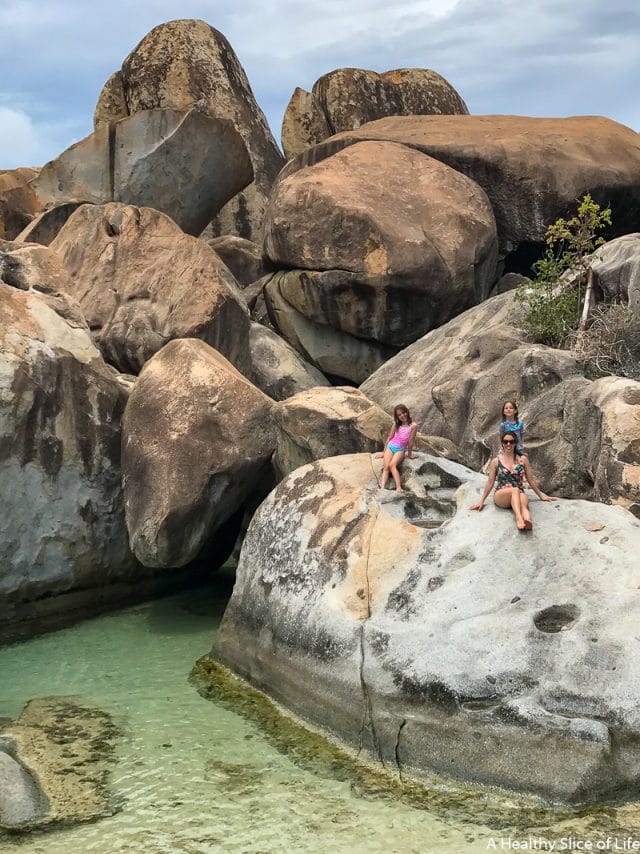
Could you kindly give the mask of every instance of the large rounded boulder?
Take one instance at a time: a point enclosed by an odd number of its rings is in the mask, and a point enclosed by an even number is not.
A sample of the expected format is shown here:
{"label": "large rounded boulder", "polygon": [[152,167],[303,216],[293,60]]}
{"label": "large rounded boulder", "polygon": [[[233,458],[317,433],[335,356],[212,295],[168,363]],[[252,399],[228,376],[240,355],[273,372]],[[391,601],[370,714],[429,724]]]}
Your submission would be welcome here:
{"label": "large rounded boulder", "polygon": [[171,339],[198,337],[217,349],[242,370],[249,365],[249,315],[233,276],[215,253],[201,240],[184,234],[170,218],[154,209],[112,203],[103,206],[85,205],[73,213],[50,246],[60,256],[71,276],[71,293],[79,302],[105,359],[122,371],[137,374],[148,359]]}
{"label": "large rounded boulder", "polygon": [[489,201],[478,185],[438,161],[402,145],[383,143],[362,143],[280,181],[272,197],[265,226],[265,252],[272,265],[282,270],[266,285],[265,294],[273,323],[294,346],[300,347],[321,370],[358,382],[358,360],[345,359],[343,366],[328,364],[318,343],[301,326],[292,335],[286,320],[280,320],[284,303],[316,329],[321,340],[325,328],[357,341],[365,351],[369,345],[374,362],[385,355],[379,348],[401,348],[487,296],[494,277],[497,251],[495,225]]}
{"label": "large rounded boulder", "polygon": [[516,116],[490,116],[433,115],[384,118],[332,137],[290,161],[279,179],[333,155],[339,150],[366,140],[397,142],[423,152],[472,178],[485,190],[495,213],[501,254],[506,256],[521,247],[526,261],[531,262],[531,243],[543,246],[547,225],[559,218],[575,213],[576,201],[588,192],[601,205],[612,205],[613,236],[637,230],[640,210],[640,136],[629,128],[603,117],[535,118]]}
{"label": "large rounded boulder", "polygon": [[185,339],[170,342],[146,364],[135,385],[127,405],[123,423],[123,480],[127,522],[132,550],[146,567],[180,567],[196,558],[211,542],[214,535],[259,487],[261,479],[270,477],[269,461],[276,443],[271,415],[273,402],[247,380],[219,353],[200,340]]}
{"label": "large rounded boulder", "polygon": [[401,772],[432,770],[468,780],[542,794],[555,800],[590,801],[621,790],[637,791],[640,780],[640,678],[635,664],[640,603],[637,552],[640,547],[640,524],[624,509],[580,501],[532,504],[535,528],[531,535],[518,533],[511,513],[489,505],[482,514],[467,510],[479,494],[485,479],[457,464],[424,455],[408,461],[404,495],[390,498],[378,490],[370,455],[338,456],[297,469],[272,492],[255,514],[243,545],[234,590],[215,641],[213,656],[306,720]]}
{"label": "large rounded boulder", "polygon": [[264,115],[255,99],[245,72],[227,39],[218,31],[201,20],[175,20],[160,25],[151,30],[124,60],[122,68],[109,78],[99,97],[94,118],[96,129],[138,112],[158,108],[184,111],[195,105],[198,111],[219,120],[227,120],[245,142],[255,179],[253,183],[228,203],[214,221],[213,230],[215,234],[233,234],[245,238],[260,241],[263,215],[271,185],[284,162]]}
{"label": "large rounded boulder", "polygon": [[285,112],[282,125],[282,145],[287,158],[291,158],[335,133],[355,129],[368,122],[387,116],[437,114],[469,114],[466,105],[458,93],[441,75],[429,69],[410,68],[398,69],[381,73],[357,68],[340,68],[322,76],[315,82],[311,93],[296,87]]}

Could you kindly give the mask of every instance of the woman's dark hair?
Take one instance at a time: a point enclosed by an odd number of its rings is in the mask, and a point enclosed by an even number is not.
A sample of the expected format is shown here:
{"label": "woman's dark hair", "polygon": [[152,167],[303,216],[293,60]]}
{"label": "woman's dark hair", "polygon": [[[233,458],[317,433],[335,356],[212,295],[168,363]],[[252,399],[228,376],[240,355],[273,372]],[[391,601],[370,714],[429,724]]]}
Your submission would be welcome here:
{"label": "woman's dark hair", "polygon": [[408,423],[411,424],[412,420],[410,413],[407,407],[403,404],[399,404],[394,408],[393,415],[394,420],[396,427],[400,427],[401,423],[398,417],[398,412],[403,412],[407,414],[408,418]]}
{"label": "woman's dark hair", "polygon": [[518,408],[514,400],[506,400],[503,404],[502,412],[502,416],[503,420],[505,417],[504,409],[507,404],[511,404],[515,410],[514,417],[517,422],[519,417]]}

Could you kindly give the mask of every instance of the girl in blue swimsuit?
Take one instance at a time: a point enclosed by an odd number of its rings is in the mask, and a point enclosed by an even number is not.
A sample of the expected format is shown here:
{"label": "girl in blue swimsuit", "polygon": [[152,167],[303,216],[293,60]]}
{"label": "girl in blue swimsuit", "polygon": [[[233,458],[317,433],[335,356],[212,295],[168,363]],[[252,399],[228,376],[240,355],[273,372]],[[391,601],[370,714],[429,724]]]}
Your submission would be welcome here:
{"label": "girl in blue swimsuit", "polygon": [[492,460],[489,466],[487,482],[480,500],[471,506],[471,510],[482,510],[485,501],[495,482],[494,504],[499,507],[513,510],[518,530],[528,531],[533,529],[528,498],[524,491],[523,480],[525,474],[532,489],[541,501],[552,501],[557,500],[541,492],[526,456],[517,452],[518,435],[514,432],[506,431],[501,440],[502,450],[500,455]]}

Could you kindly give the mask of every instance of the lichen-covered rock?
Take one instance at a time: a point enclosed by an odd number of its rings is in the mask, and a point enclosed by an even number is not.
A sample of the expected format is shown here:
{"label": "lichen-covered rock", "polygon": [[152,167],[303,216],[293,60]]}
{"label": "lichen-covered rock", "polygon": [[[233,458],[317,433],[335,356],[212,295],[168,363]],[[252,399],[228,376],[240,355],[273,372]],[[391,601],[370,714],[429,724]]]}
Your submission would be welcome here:
{"label": "lichen-covered rock", "polygon": [[485,190],[495,213],[501,254],[506,255],[530,243],[543,244],[547,225],[561,216],[570,216],[575,212],[576,200],[589,192],[598,203],[612,206],[613,236],[637,230],[640,199],[640,136],[629,128],[602,117],[540,118],[501,116],[430,115],[390,117],[371,122],[357,129],[334,136],[290,161],[279,177],[281,181],[294,172],[332,156],[341,149],[365,140],[397,142],[428,154],[473,179]]}
{"label": "lichen-covered rock", "polygon": [[[281,476],[286,476],[299,467],[320,459],[337,455],[381,451],[393,420],[377,405],[368,400],[362,392],[352,387],[321,387],[299,392],[281,403],[274,411],[274,417],[277,428],[277,443],[274,458],[274,466]],[[461,461],[453,444],[447,440],[418,433],[414,445],[417,450],[432,453]]]}
{"label": "lichen-covered rock", "polygon": [[19,769],[11,768],[15,783],[19,784],[21,791],[4,792],[0,780],[0,826],[13,831],[28,831],[60,823],[70,824],[93,820],[113,813],[116,808],[108,785],[117,731],[109,715],[103,710],[78,703],[75,698],[48,697],[29,701],[17,720],[0,730],[0,766],[11,757]]}
{"label": "lichen-covered rock", "polygon": [[235,192],[239,194],[223,208],[208,231],[214,234],[232,234],[260,242],[264,211],[271,185],[284,162],[264,115],[256,101],[245,73],[232,47],[222,33],[200,20],[175,20],[160,25],[151,30],[124,60],[121,70],[110,77],[98,99],[94,119],[96,128],[140,111],[156,108],[186,110],[195,105],[200,112],[218,119],[228,120],[243,139],[249,154],[255,180],[245,191],[241,186]]}
{"label": "lichen-covered rock", "polygon": [[251,182],[253,171],[243,140],[229,121],[213,118],[193,109],[183,111],[164,109],[152,109],[124,118],[112,125],[102,126],[92,134],[69,148],[45,166],[31,184],[41,202],[41,206],[78,201],[100,204],[112,201],[154,208],[167,214],[188,234],[197,235],[228,200]]}
{"label": "lichen-covered rock", "polygon": [[14,610],[38,600],[76,590],[105,587],[112,582],[136,579],[140,569],[129,550],[125,525],[120,478],[120,420],[127,394],[112,371],[102,360],[77,305],[55,291],[55,282],[50,282],[51,292],[38,293],[29,283],[28,269],[35,271],[31,284],[46,292],[46,283],[41,277],[47,266],[36,258],[50,252],[41,246],[23,246],[0,253],[0,270],[6,269],[9,255],[12,275],[0,283],[0,606],[7,624],[14,618]]}
{"label": "lichen-covered rock", "polygon": [[637,791],[640,780],[640,679],[635,664],[640,603],[636,554],[640,545],[640,523],[624,509],[581,501],[531,502],[535,525],[532,535],[518,533],[511,512],[488,505],[482,514],[467,510],[479,494],[485,478],[454,463],[422,455],[405,463],[403,496],[379,493],[370,455],[339,456],[299,468],[273,490],[254,516],[243,546],[234,590],[214,645],[214,657],[305,719],[399,770],[433,770],[465,779],[573,801],[597,800],[619,790]]}
{"label": "lichen-covered rock", "polygon": [[388,116],[438,114],[469,114],[466,104],[451,85],[440,75],[429,69],[409,68],[393,70],[379,74],[373,71],[355,68],[341,68],[324,75],[317,80],[311,93],[296,87],[284,115],[282,129],[282,146],[289,159],[336,133],[355,129],[368,122]]}
{"label": "lichen-covered rock", "polygon": [[123,422],[123,483],[128,531],[133,552],[146,567],[179,567],[196,558],[217,531],[256,489],[276,445],[271,413],[274,403],[246,379],[219,353],[200,340],[182,339],[169,342],[144,367],[129,398]]}
{"label": "lichen-covered rock", "polygon": [[216,254],[203,241],[185,234],[165,215],[152,209],[111,203],[106,205],[84,205],[71,216],[50,245],[64,263],[71,277],[70,293],[79,301],[103,357],[123,372],[137,374],[147,360],[171,339],[200,337],[243,370],[249,366],[249,314],[232,275]]}
{"label": "lichen-covered rock", "polygon": [[247,376],[255,386],[276,401],[284,400],[303,390],[323,386],[330,386],[329,382],[322,373],[302,359],[298,352],[273,331],[258,323],[252,322],[250,332],[250,342],[251,366]]}
{"label": "lichen-covered rock", "polygon": [[621,503],[640,516],[640,382],[612,376],[594,380],[586,379],[579,359],[574,353],[528,342],[520,328],[522,309],[510,292],[486,301],[425,336],[381,366],[361,387],[366,396],[390,412],[397,400],[403,400],[425,432],[449,438],[471,462],[479,466],[498,448],[498,427],[503,401],[514,399],[525,422],[524,446],[547,491],[565,496]]}
{"label": "lichen-covered rock", "polygon": [[[293,346],[298,345],[284,323],[279,325],[277,302],[282,299],[317,328],[325,327],[374,345],[400,348],[487,296],[494,277],[497,250],[495,224],[489,202],[479,186],[443,164],[403,145],[363,142],[279,182],[272,197],[265,226],[265,252],[271,263],[281,269],[264,290],[274,324]],[[346,363],[343,370],[328,371],[355,381],[357,368]],[[326,370],[302,339],[302,347],[322,370]]]}

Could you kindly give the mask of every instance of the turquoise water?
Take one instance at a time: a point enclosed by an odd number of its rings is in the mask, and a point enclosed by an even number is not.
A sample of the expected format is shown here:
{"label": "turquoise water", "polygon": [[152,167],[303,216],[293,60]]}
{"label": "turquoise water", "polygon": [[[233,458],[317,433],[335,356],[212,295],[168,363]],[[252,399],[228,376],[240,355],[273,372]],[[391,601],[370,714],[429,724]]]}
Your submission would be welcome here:
{"label": "turquoise water", "polygon": [[[2,850],[54,854],[141,852],[159,854],[165,852],[263,854],[274,852],[380,852],[384,854],[502,850],[510,832],[483,827],[482,816],[460,822],[460,809],[452,809],[450,821],[440,808],[437,815],[402,802],[375,796],[320,770],[308,771],[291,762],[253,723],[204,698],[186,681],[196,659],[209,651],[224,603],[221,592],[197,590],[84,622],[74,627],[0,649],[0,717],[16,718],[28,699],[52,695],[74,696],[109,711],[121,731],[111,783],[120,811],[94,823],[12,838],[2,843]],[[617,829],[635,827],[637,810],[607,811],[607,821]],[[582,839],[593,830],[593,819],[557,824],[554,834],[568,827]],[[521,827],[514,841],[527,840]],[[458,808],[461,794],[451,793]],[[602,815],[594,822],[602,828]]]}

